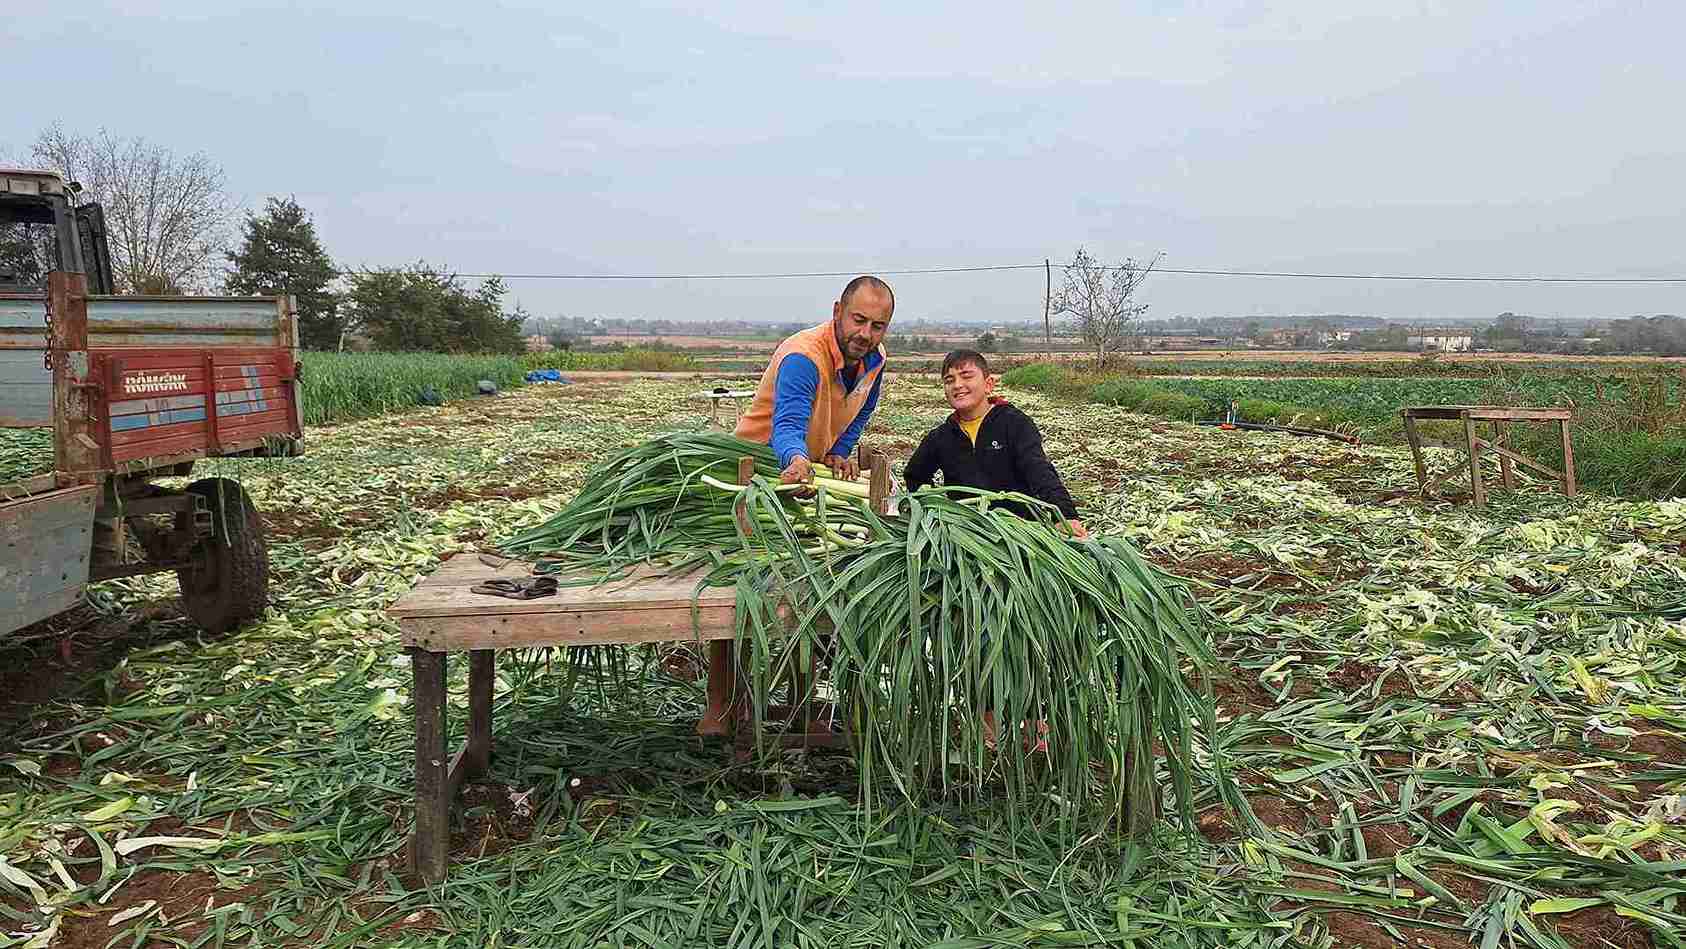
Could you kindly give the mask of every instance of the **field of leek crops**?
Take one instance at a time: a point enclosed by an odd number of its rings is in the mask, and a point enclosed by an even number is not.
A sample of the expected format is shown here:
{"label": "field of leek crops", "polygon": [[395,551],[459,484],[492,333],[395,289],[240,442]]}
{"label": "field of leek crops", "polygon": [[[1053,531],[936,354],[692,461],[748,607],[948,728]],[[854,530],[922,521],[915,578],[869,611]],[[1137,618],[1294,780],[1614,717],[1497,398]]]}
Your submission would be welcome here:
{"label": "field of leek crops", "polygon": [[468,356],[431,353],[305,353],[302,357],[307,426],[366,418],[415,406],[417,393],[429,385],[446,401],[475,397],[479,380],[491,380],[502,390],[521,385],[526,372],[533,369],[661,371],[691,369],[691,363],[681,354],[631,350],[615,353],[589,354],[564,351],[513,356]]}
{"label": "field of leek crops", "polygon": [[[1040,391],[1182,421],[1223,418],[1233,402],[1239,420],[1329,429],[1386,444],[1403,444],[1402,406],[1441,404],[1487,404],[1572,407],[1577,413],[1572,428],[1579,482],[1584,488],[1622,496],[1665,498],[1686,493],[1686,376],[1659,369],[1623,372],[1510,370],[1478,378],[1429,377],[1273,378],[1173,378],[1119,375],[1097,376],[1042,362],[1010,369],[1001,379],[1010,391]],[[1514,443],[1528,454],[1558,467],[1563,459],[1557,431],[1543,426],[1514,426]],[[1441,444],[1462,440],[1462,431],[1453,423],[1427,423],[1424,436]]]}
{"label": "field of leek crops", "polygon": [[[1156,563],[1188,578],[1213,618],[1219,741],[1261,827],[1241,828],[1205,787],[1195,787],[1196,834],[1164,828],[1144,844],[1056,830],[1057,799],[1024,816],[997,798],[866,810],[848,758],[796,754],[746,767],[693,734],[703,695],[698,658],[688,646],[656,647],[582,667],[539,652],[500,660],[491,776],[466,790],[450,883],[430,891],[407,880],[402,853],[411,815],[409,668],[383,609],[444,557],[545,522],[610,452],[698,422],[683,380],[536,387],[312,431],[305,458],[201,466],[243,480],[270,525],[274,609],[263,623],[216,642],[197,639],[170,603],[172,577],[113,581],[96,587],[90,605],[0,644],[0,938],[36,946],[1138,946],[1682,947],[1686,921],[1686,502],[1496,492],[1487,510],[1417,501],[1405,450],[1201,428],[1031,393],[1013,396],[1036,419],[1092,530],[1130,540]],[[890,387],[868,437],[902,460],[940,413],[936,387],[905,377]]]}

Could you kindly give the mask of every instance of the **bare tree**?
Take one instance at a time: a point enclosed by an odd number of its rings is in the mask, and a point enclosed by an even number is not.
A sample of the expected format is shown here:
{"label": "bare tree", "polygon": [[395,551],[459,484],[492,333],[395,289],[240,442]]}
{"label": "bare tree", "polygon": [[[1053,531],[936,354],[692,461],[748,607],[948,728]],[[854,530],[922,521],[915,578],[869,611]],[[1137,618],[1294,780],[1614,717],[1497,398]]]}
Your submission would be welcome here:
{"label": "bare tree", "polygon": [[1087,344],[1095,350],[1098,367],[1104,367],[1109,353],[1116,352],[1123,338],[1141,333],[1141,317],[1149,305],[1132,303],[1133,295],[1163,256],[1158,254],[1144,264],[1127,257],[1121,265],[1105,265],[1080,246],[1071,263],[1064,265],[1064,286],[1054,297],[1053,308],[1056,312],[1073,315]]}
{"label": "bare tree", "polygon": [[216,282],[225,250],[229,245],[235,208],[225,188],[224,171],[201,152],[182,156],[138,137],[120,138],[103,129],[95,137],[77,136],[55,124],[42,133],[31,152],[36,162],[52,168],[81,185],[83,198],[99,202],[104,208],[113,260],[114,279],[121,291],[132,293],[173,293],[207,289]]}

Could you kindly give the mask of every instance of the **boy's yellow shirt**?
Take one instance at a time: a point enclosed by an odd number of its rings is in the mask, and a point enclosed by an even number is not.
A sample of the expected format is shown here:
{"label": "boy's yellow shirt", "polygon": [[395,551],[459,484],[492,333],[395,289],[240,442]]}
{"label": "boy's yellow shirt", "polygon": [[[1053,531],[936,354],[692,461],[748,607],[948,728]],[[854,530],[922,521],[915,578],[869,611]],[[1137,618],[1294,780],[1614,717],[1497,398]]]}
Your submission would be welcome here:
{"label": "boy's yellow shirt", "polygon": [[976,446],[977,434],[981,426],[982,421],[987,417],[989,409],[987,407],[985,413],[974,420],[957,420],[957,424],[965,433],[974,446]]}

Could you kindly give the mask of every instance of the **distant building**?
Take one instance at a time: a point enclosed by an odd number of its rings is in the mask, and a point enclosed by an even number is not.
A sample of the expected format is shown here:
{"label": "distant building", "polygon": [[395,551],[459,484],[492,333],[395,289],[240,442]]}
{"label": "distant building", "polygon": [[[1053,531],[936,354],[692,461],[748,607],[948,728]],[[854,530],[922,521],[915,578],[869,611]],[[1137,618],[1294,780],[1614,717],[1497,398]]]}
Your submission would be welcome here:
{"label": "distant building", "polygon": [[552,345],[544,335],[536,334],[527,336],[524,340],[526,351],[536,353],[548,352],[553,349]]}
{"label": "distant building", "polygon": [[1471,334],[1447,333],[1427,333],[1420,335],[1409,335],[1406,339],[1407,349],[1446,352],[1466,352],[1473,349],[1474,340]]}

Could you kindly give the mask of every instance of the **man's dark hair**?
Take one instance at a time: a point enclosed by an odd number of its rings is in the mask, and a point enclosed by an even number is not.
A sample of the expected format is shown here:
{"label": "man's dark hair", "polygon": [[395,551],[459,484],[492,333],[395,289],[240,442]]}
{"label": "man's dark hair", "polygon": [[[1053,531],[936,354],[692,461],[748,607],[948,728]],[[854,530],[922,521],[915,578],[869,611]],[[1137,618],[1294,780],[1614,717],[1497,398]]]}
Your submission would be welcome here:
{"label": "man's dark hair", "polygon": [[983,354],[977,351],[969,349],[959,349],[949,353],[945,358],[942,364],[940,375],[945,376],[952,370],[961,368],[969,364],[977,367],[982,374],[987,375],[991,372],[987,360]]}
{"label": "man's dark hair", "polygon": [[886,295],[890,302],[890,313],[894,314],[895,302],[894,294],[888,284],[878,277],[867,275],[862,275],[851,280],[845,287],[839,299],[846,304],[854,293],[863,287],[869,287]]}

